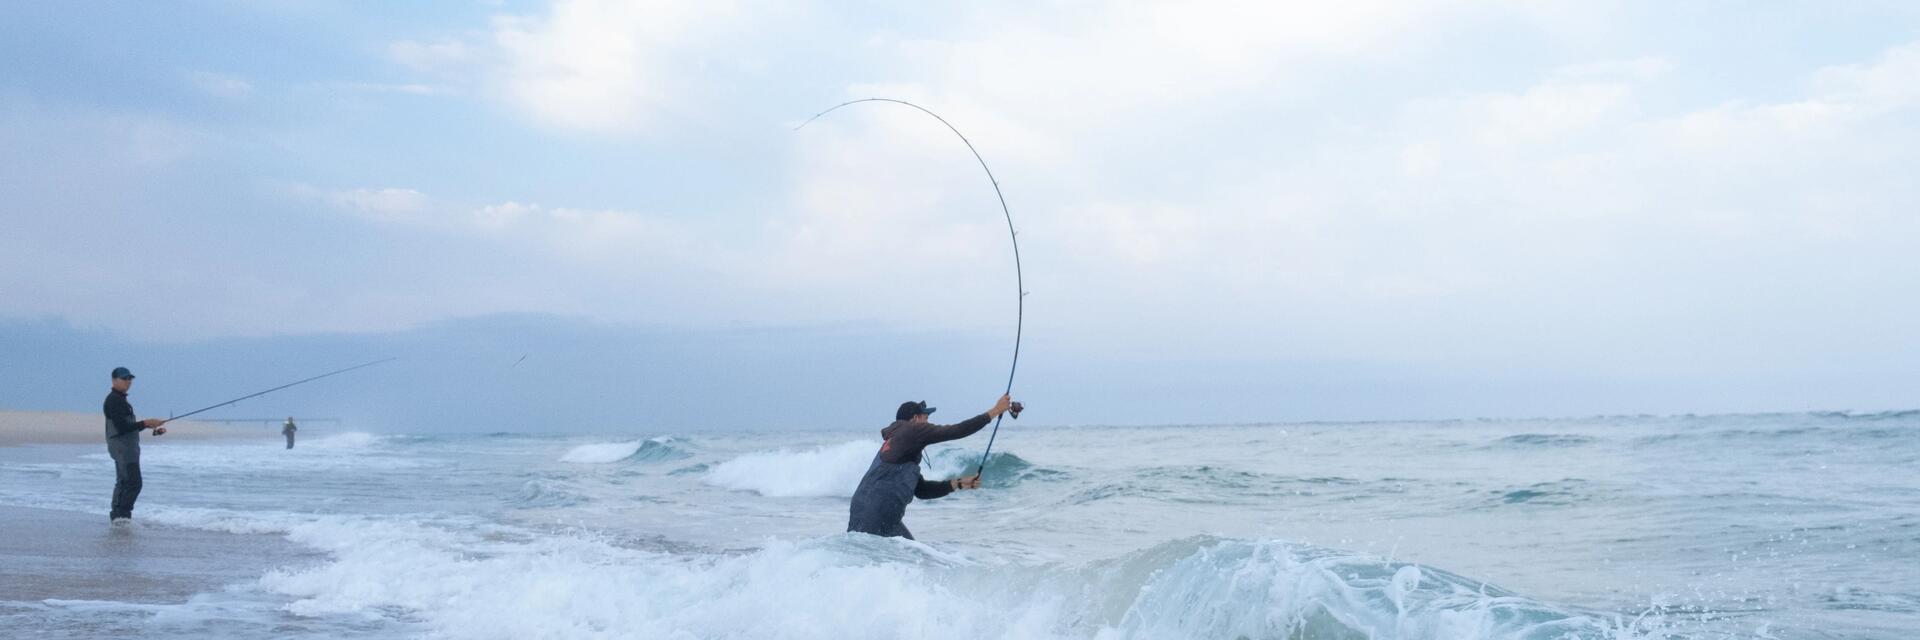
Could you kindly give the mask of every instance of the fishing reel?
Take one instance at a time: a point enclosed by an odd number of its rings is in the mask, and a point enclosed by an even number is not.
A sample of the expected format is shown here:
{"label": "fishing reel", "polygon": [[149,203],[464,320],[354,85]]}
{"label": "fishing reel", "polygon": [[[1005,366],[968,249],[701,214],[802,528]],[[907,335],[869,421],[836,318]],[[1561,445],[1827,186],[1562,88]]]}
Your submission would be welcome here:
{"label": "fishing reel", "polygon": [[1017,420],[1023,408],[1022,402],[1014,401],[1010,403],[1008,411],[1012,418]]}

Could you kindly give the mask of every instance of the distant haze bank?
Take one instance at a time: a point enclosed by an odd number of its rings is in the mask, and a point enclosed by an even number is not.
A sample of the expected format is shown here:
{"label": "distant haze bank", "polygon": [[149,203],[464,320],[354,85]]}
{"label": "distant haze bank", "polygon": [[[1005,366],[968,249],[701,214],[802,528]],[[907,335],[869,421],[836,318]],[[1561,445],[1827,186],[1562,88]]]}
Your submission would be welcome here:
{"label": "distant haze bank", "polygon": [[[99,414],[64,412],[6,411],[0,410],[0,446],[15,446],[29,444],[69,444],[104,443],[104,417]],[[278,430],[185,421],[168,425],[168,433],[161,437],[164,441],[278,437]],[[143,434],[142,438],[152,438],[151,434]]]}
{"label": "distant haze bank", "polygon": [[[353,364],[391,356],[399,360],[257,398],[206,414],[208,418],[302,415],[338,418],[356,430],[397,433],[469,432],[592,433],[879,428],[901,400],[925,400],[942,409],[939,418],[957,420],[985,409],[1005,384],[1011,336],[899,331],[857,327],[683,329],[610,325],[545,315],[499,315],[426,325],[399,332],[227,338],[185,343],[137,342],[110,330],[79,328],[53,320],[0,320],[0,407],[95,413],[114,366],[128,366],[140,375],[131,400],[143,417],[183,412]],[[1058,334],[1028,334],[1015,392],[1031,409],[1012,428],[1067,424],[1129,425],[1831,411],[1875,412],[1915,407],[1910,377],[1896,372],[1763,372],[1732,376],[1551,371],[1506,364],[1239,360],[1153,355],[1167,346],[1112,345],[1112,349],[1089,348]]]}

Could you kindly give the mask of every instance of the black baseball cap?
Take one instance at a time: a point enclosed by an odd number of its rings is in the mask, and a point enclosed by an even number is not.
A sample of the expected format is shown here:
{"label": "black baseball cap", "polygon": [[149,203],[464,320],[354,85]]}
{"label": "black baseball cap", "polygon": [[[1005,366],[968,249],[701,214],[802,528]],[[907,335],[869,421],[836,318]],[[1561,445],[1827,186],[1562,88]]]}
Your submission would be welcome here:
{"label": "black baseball cap", "polygon": [[112,370],[112,377],[115,379],[124,379],[131,380],[135,378],[131,371],[125,367],[118,367]]}
{"label": "black baseball cap", "polygon": [[902,404],[896,412],[896,420],[907,420],[918,414],[931,414],[935,412],[936,408],[927,406],[925,401],[910,401]]}

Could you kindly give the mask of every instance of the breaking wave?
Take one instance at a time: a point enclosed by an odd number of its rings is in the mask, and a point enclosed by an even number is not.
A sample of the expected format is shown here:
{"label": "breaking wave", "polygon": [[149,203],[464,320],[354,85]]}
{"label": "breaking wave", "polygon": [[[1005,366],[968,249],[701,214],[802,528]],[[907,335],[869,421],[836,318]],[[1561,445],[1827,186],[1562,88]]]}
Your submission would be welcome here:
{"label": "breaking wave", "polygon": [[1571,434],[1542,434],[1529,433],[1507,436],[1498,440],[1498,444],[1503,446],[1524,447],[1568,447],[1585,445],[1595,442],[1595,438],[1587,436]]}
{"label": "breaking wave", "polygon": [[950,478],[971,475],[978,469],[983,477],[982,484],[986,487],[1003,488],[1015,486],[1026,480],[1049,479],[1064,476],[1062,472],[1037,466],[1010,452],[996,452],[989,454],[982,468],[980,450],[955,447],[936,449],[925,452],[926,466],[922,474],[927,478]]}
{"label": "breaking wave", "polygon": [[[850,497],[868,468],[877,450],[878,443],[863,440],[799,450],[782,449],[745,454],[712,466],[703,478],[707,484],[740,491],[751,491],[767,497]],[[988,458],[984,473],[983,485],[1002,488],[1016,485],[1026,479],[1059,475],[1059,472],[1037,467],[1011,453],[995,452]],[[948,478],[971,474],[980,461],[979,451],[953,447],[926,450],[922,473],[925,478]]]}
{"label": "breaking wave", "polygon": [[934,638],[1230,638],[1299,640],[1379,638],[1480,638],[1498,640],[1619,640],[1670,636],[1657,615],[1634,619],[1543,602],[1439,569],[1284,541],[1199,537],[1182,539],[1084,565],[986,563],[909,541],[847,534],[769,543],[742,553],[673,553],[615,545],[588,537],[503,535],[454,523],[387,521],[357,517],[244,514],[206,510],[168,510],[165,521],[226,531],[275,532],[330,554],[328,563],[268,572],[258,586],[294,599],[285,610],[297,616],[356,615],[416,623],[431,637],[471,638],[573,637]]}
{"label": "breaking wave", "polygon": [[649,462],[682,459],[689,457],[690,453],[678,447],[672,437],[663,436],[640,441],[590,444],[575,447],[559,458],[560,462],[583,464],[603,464],[630,460],[638,462]]}
{"label": "breaking wave", "polygon": [[347,432],[309,439],[300,439],[298,446],[308,448],[336,448],[351,449],[366,448],[383,442],[392,438],[391,436],[382,436],[361,432]]}
{"label": "breaking wave", "polygon": [[739,491],[750,491],[768,497],[850,497],[877,451],[878,443],[862,440],[798,450],[783,449],[745,454],[712,466],[702,478],[706,484]]}

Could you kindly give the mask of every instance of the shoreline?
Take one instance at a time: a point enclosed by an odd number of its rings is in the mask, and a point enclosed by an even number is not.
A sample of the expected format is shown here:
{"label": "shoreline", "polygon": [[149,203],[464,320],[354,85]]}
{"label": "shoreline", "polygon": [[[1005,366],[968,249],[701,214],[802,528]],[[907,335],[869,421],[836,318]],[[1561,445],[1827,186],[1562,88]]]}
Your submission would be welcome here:
{"label": "shoreline", "polygon": [[[96,413],[29,411],[12,411],[0,410],[0,447],[51,444],[92,444],[104,442],[104,417]],[[168,425],[168,434],[160,437],[170,440],[207,440],[224,439],[279,438],[278,429],[253,429],[215,423],[206,423],[187,420]],[[149,433],[142,435],[143,439],[156,437]]]}
{"label": "shoreline", "polygon": [[137,521],[128,528],[109,527],[106,515],[30,507],[0,506],[0,602],[39,602],[49,600],[106,601],[136,603],[175,603],[230,585],[253,581],[276,567],[310,563],[324,556],[275,535],[216,532]]}

